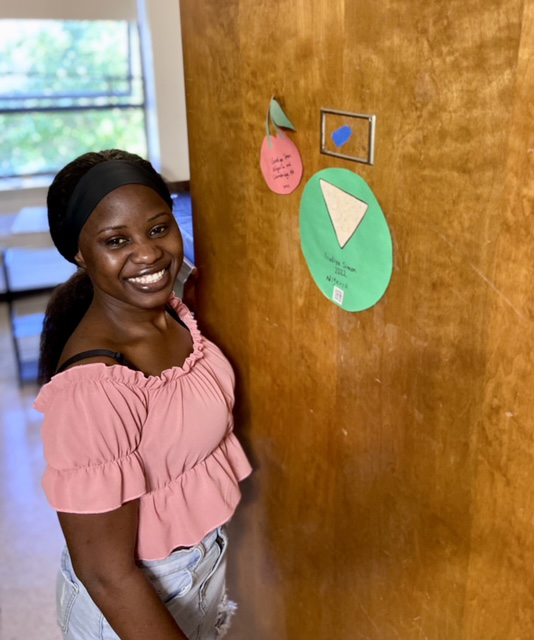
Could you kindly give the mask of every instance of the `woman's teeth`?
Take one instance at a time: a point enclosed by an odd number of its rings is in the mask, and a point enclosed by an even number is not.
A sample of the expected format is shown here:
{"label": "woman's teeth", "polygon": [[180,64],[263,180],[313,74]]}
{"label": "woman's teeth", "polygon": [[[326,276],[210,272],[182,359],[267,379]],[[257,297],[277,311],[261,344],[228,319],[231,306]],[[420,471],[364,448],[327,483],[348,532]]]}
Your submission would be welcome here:
{"label": "woman's teeth", "polygon": [[132,282],[144,285],[148,284],[152,284],[161,280],[165,273],[165,269],[164,269],[156,273],[144,276],[128,278],[129,281]]}

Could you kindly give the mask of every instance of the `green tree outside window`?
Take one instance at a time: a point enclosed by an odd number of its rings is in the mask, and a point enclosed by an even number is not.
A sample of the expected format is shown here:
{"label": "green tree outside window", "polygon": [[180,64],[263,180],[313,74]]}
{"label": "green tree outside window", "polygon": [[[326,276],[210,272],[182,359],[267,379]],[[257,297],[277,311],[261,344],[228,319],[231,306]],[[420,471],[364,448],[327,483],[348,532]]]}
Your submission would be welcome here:
{"label": "green tree outside window", "polygon": [[145,103],[137,25],[121,21],[104,21],[0,20],[0,177],[23,176],[54,173],[67,162],[85,151],[116,147],[146,155],[147,146],[144,107]]}

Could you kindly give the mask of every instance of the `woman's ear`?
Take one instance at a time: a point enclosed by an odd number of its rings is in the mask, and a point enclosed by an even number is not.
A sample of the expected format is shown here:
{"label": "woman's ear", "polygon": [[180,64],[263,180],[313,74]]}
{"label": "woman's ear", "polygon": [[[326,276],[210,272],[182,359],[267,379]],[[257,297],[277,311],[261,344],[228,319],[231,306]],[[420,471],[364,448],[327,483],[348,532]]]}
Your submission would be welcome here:
{"label": "woman's ear", "polygon": [[80,250],[78,250],[78,251],[74,257],[76,264],[80,267],[84,269],[86,269],[86,264],[83,258],[83,256]]}

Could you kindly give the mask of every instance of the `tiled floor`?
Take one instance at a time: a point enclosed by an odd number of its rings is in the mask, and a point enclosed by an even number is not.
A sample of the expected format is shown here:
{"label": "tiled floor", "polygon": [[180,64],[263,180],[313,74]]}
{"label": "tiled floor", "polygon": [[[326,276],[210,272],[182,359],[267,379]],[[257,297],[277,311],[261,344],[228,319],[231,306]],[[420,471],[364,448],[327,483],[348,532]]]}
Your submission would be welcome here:
{"label": "tiled floor", "polygon": [[55,578],[62,546],[62,536],[55,513],[48,505],[41,490],[41,477],[44,466],[40,438],[41,415],[31,407],[38,387],[28,386],[21,391],[16,384],[15,366],[8,328],[6,306],[3,302],[0,306],[0,554],[0,640],[58,640],[61,636],[55,622]]}

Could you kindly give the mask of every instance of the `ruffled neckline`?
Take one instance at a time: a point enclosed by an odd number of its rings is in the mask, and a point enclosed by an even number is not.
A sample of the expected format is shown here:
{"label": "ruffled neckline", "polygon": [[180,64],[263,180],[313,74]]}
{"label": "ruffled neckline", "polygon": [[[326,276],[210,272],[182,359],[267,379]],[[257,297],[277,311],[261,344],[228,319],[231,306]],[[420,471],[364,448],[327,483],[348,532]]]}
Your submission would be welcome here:
{"label": "ruffled neckline", "polygon": [[53,376],[48,384],[43,386],[42,391],[53,382],[62,381],[74,382],[78,380],[87,380],[87,378],[111,378],[117,381],[138,386],[157,386],[168,381],[179,377],[189,372],[202,355],[205,344],[196,320],[192,313],[184,303],[173,293],[169,301],[170,306],[174,309],[180,318],[186,325],[191,335],[193,347],[192,351],[186,358],[181,366],[174,366],[164,370],[158,375],[145,375],[142,371],[138,371],[121,364],[107,365],[103,363],[90,363],[80,366],[75,366]]}

